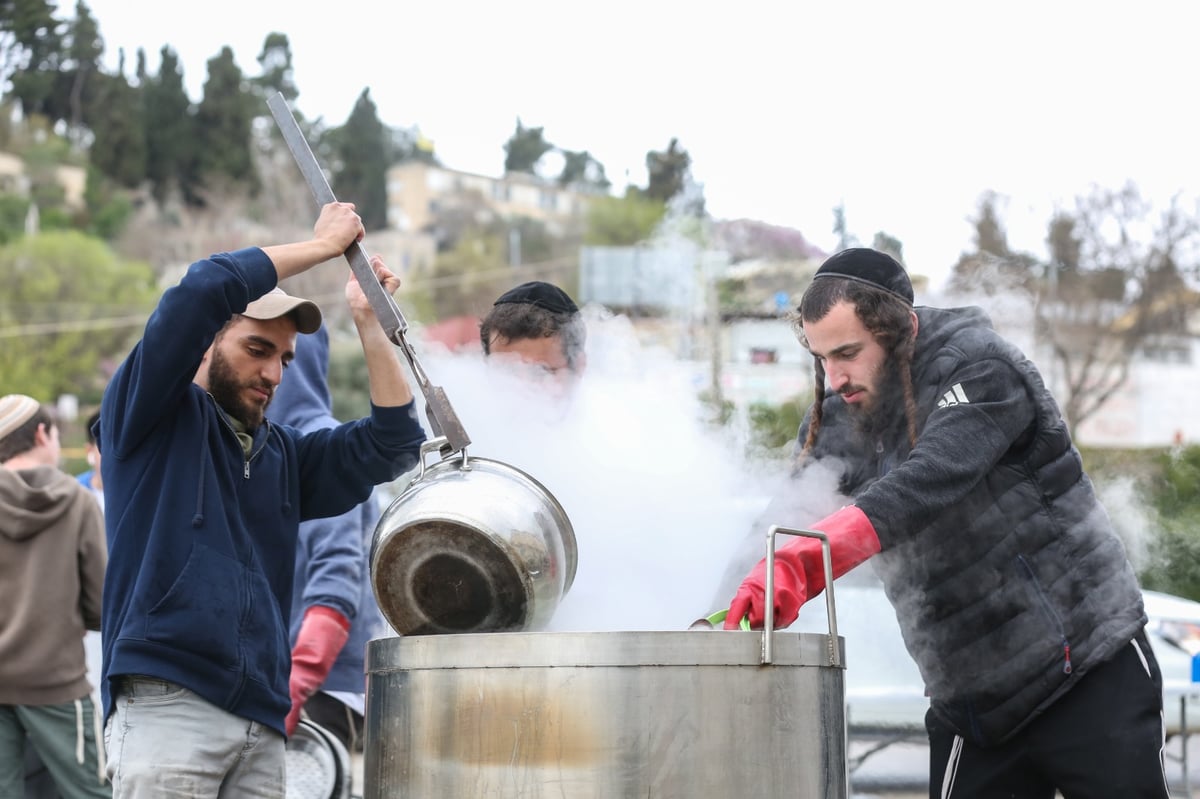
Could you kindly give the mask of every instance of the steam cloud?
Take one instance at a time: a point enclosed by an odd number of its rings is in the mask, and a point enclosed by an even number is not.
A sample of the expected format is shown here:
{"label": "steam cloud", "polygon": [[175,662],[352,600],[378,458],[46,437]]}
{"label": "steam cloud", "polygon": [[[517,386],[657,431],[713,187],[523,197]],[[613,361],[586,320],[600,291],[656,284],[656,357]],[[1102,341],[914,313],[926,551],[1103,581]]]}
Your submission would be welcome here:
{"label": "steam cloud", "polygon": [[[591,306],[583,309],[588,327],[588,368],[571,396],[563,397],[545,379],[479,354],[422,353],[421,361],[432,382],[443,387],[473,442],[467,454],[508,463],[535,477],[560,501],[572,522],[580,550],[577,576],[550,625],[554,631],[684,630],[697,618],[725,606],[738,582],[762,554],[762,539],[751,532],[784,478],[780,473],[760,475],[744,457],[737,436],[707,424],[697,393],[708,377],[664,352],[639,346],[628,319]],[[778,506],[779,522],[809,523],[840,503],[829,500],[828,484],[815,491],[826,498],[807,508],[797,499]]]}

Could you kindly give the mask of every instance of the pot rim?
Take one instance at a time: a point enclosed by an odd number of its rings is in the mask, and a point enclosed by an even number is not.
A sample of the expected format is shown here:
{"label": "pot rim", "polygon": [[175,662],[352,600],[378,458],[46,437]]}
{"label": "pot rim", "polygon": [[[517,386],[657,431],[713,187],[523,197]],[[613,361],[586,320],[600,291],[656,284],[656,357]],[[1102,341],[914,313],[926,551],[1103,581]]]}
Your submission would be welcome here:
{"label": "pot rim", "polygon": [[739,666],[762,668],[777,666],[800,666],[845,669],[844,639],[838,637],[839,665],[830,664],[830,636],[819,633],[774,633],[775,656],[769,666],[761,663],[763,636],[761,631],[733,631],[514,632],[470,633],[429,636],[395,636],[371,640],[367,646],[366,670],[368,674],[421,670],[518,668],[692,666]]}

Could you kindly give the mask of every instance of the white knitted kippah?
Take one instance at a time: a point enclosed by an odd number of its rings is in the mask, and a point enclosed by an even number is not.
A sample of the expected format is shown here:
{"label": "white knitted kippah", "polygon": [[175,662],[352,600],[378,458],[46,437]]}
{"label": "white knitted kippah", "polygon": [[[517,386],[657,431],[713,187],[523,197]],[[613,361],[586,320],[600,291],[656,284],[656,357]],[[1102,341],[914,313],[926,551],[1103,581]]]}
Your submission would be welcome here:
{"label": "white knitted kippah", "polygon": [[19,394],[11,394],[0,398],[0,439],[4,438],[30,420],[36,413],[40,407],[40,403],[31,397]]}

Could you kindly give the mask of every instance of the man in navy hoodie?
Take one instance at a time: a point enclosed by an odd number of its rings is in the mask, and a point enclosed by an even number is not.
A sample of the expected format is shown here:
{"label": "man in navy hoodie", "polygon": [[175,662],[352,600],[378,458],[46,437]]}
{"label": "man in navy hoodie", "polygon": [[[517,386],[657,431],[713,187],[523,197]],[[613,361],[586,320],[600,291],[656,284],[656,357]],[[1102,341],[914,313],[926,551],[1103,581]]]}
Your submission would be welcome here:
{"label": "man in navy hoodie", "polygon": [[[374,498],[337,517],[310,520],[300,525],[292,607],[292,662],[290,678],[291,709],[286,720],[286,732],[290,736],[303,713],[340,739],[350,753],[361,749],[364,722],[365,652],[367,641],[384,634],[388,628],[375,599],[370,580],[369,561],[371,541],[380,512]],[[268,415],[274,423],[296,427],[302,434],[337,427],[339,423],[332,413],[332,399],[328,383],[329,335],[324,325],[314,333],[297,337],[295,358],[278,389]]]}
{"label": "man in navy hoodie", "polygon": [[[322,321],[317,306],[276,289],[277,282],[340,256],[364,234],[352,203],[325,204],[309,240],[215,255],[193,264],[178,285],[166,291],[147,323],[143,337],[114,374],[101,404],[100,436],[110,554],[102,612],[103,650],[102,691],[109,774],[116,797],[171,796],[283,797],[285,719],[291,707],[289,627],[298,526],[303,519],[340,515],[368,499],[374,487],[413,467],[424,435],[394,349],[353,277],[345,293],[367,361],[372,411],[366,418],[307,434],[265,421],[264,412],[294,352],[297,332],[314,332]],[[385,290],[394,291],[399,282],[376,256],[371,265]]]}

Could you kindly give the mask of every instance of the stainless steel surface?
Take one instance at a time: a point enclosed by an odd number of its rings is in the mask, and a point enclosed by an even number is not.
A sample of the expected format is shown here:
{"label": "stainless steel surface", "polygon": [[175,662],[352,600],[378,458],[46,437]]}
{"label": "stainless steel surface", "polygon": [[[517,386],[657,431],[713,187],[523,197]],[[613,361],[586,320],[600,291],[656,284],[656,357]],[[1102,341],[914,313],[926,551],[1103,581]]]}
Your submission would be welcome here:
{"label": "stainless steel surface", "polygon": [[434,439],[422,445],[420,472],[406,490],[384,511],[375,529],[370,557],[372,586],[379,606],[392,627],[402,635],[461,633],[543,629],[574,580],[578,555],[573,528],[563,508],[548,490],[531,476],[507,464],[457,453],[428,467],[426,460],[432,453],[442,451],[443,439]]}
{"label": "stainless steel surface", "polygon": [[[819,531],[796,529],[772,525],[767,532],[766,543],[765,583],[764,588],[765,597],[774,597],[774,568],[776,535],[781,534],[818,539],[821,543],[823,568],[826,586],[825,587],[830,666],[841,666],[840,652],[837,644],[838,636],[830,544],[826,535]],[[773,599],[764,603],[764,630],[762,656],[762,664],[771,664],[773,655],[774,605]]]}
{"label": "stainless steel surface", "polygon": [[378,639],[368,644],[365,773],[365,799],[399,796],[547,799],[610,799],[624,797],[843,799],[847,794],[846,724],[844,708],[844,669],[829,665],[826,635],[776,633],[774,665],[760,665],[761,634],[738,631],[702,635],[684,632],[504,633]]}
{"label": "stainless steel surface", "polygon": [[[445,454],[462,450],[471,443],[442,387],[432,386],[404,334],[409,325],[391,295],[384,291],[375,276],[365,249],[360,241],[347,248],[345,255],[388,338],[401,349],[426,400],[427,417],[436,436],[445,438]],[[282,93],[278,92],[268,99],[268,105],[284,140],[318,204],[322,206],[337,199]]]}

